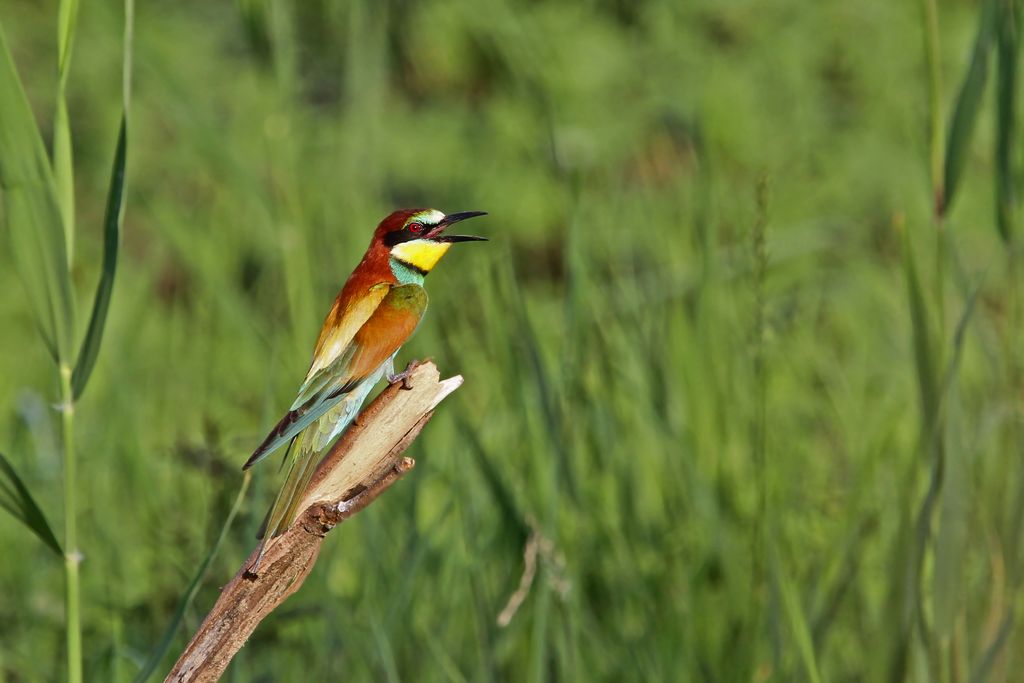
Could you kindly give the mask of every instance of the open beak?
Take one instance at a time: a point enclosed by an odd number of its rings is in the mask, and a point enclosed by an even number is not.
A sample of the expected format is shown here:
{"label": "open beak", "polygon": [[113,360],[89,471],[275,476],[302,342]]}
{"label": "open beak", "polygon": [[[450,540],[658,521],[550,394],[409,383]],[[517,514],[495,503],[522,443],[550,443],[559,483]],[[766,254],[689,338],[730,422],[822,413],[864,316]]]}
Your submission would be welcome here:
{"label": "open beak", "polygon": [[432,234],[429,238],[437,242],[444,242],[448,243],[472,241],[488,241],[485,237],[465,235],[450,235],[442,234],[448,227],[458,222],[474,217],[486,215],[486,212],[476,211],[469,211],[449,214],[436,226],[433,236]]}

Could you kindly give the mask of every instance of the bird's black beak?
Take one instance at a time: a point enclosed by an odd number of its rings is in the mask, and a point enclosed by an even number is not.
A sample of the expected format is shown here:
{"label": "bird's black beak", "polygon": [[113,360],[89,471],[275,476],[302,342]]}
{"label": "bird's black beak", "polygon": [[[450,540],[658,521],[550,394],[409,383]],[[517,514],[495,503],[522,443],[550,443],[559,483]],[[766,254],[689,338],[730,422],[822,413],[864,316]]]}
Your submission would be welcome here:
{"label": "bird's black beak", "polygon": [[483,237],[466,235],[446,235],[441,233],[450,226],[458,222],[471,218],[479,216],[487,215],[486,212],[476,211],[466,211],[447,215],[438,225],[436,235],[431,237],[434,241],[452,243],[456,242],[477,241],[487,241],[487,238]]}

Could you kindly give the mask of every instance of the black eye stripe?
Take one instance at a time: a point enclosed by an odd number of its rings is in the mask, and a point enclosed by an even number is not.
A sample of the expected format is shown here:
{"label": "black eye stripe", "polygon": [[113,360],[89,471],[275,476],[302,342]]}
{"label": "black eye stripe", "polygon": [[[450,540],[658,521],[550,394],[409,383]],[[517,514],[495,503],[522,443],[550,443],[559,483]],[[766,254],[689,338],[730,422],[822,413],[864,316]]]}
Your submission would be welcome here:
{"label": "black eye stripe", "polygon": [[[383,241],[386,246],[392,247],[400,243],[410,241],[416,239],[420,239],[422,235],[431,226],[421,223],[418,221],[414,221],[400,230],[391,232],[384,235]],[[420,229],[415,231],[410,228],[414,225],[418,225]]]}

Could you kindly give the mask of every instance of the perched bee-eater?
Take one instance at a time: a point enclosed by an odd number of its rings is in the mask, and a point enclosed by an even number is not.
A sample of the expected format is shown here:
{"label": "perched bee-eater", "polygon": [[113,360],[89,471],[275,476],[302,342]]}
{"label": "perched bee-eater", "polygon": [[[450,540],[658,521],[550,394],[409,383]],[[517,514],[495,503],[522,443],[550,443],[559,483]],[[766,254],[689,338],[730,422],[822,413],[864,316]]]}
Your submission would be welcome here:
{"label": "perched bee-eater", "polygon": [[298,395],[288,411],[242,467],[247,469],[287,442],[287,477],[267,517],[260,553],[250,570],[255,568],[267,540],[285,531],[295,518],[306,487],[327,446],[353,421],[368,393],[382,377],[392,383],[405,380],[405,373],[395,374],[394,356],[419,325],[428,303],[423,280],[455,242],[485,240],[481,237],[445,234],[448,227],[460,221],[486,213],[473,211],[447,215],[432,209],[395,210],[378,225],[365,255],[344,284],[325,320],[315,346],[312,362]]}

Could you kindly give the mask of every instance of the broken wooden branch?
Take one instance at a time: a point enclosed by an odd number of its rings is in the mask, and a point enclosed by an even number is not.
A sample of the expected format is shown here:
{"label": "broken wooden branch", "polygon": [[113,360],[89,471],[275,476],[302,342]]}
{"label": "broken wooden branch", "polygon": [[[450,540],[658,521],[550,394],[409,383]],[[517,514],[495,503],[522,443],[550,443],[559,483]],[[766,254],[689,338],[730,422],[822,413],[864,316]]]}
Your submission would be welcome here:
{"label": "broken wooden branch", "polygon": [[246,569],[255,559],[255,549],[228,584],[167,677],[164,682],[189,682],[216,681],[262,620],[299,589],[316,562],[324,537],[334,526],[363,509],[414,466],[414,460],[400,457],[429,420],[435,407],[463,383],[460,375],[441,381],[436,366],[431,362],[410,364],[406,390],[401,384],[390,386],[364,410],[318,467],[309,485],[301,507],[305,510],[286,532],[268,542],[257,575],[247,573]]}

